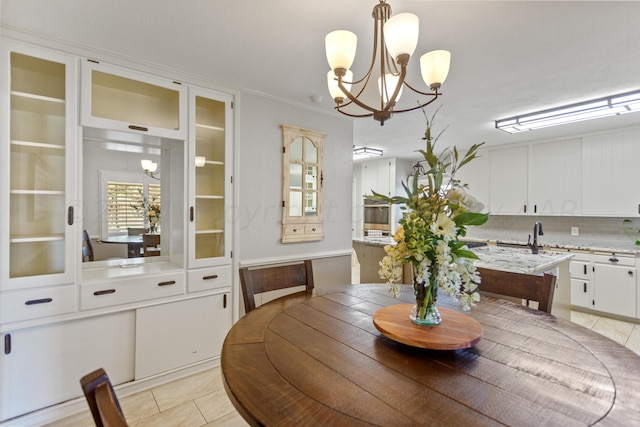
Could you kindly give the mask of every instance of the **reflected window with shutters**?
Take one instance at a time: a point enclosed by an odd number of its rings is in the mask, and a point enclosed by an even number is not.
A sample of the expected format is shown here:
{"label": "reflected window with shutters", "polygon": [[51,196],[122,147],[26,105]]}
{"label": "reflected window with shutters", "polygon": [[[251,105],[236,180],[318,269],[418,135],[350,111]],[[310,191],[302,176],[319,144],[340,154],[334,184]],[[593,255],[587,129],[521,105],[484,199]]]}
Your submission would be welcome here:
{"label": "reflected window with shutters", "polygon": [[282,125],[283,139],[283,202],[282,243],[309,241],[322,239],[322,217],[321,213],[322,191],[322,143],[326,134],[319,132],[287,125]]}

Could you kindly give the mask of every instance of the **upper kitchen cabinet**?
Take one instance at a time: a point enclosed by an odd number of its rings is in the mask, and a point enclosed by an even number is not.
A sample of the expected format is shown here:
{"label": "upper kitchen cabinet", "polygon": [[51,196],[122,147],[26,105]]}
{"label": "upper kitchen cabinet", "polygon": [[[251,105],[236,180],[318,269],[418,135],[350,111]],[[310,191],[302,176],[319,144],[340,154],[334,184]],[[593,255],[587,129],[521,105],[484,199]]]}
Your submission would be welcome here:
{"label": "upper kitchen cabinet", "polygon": [[323,140],[326,134],[315,131],[287,125],[281,125],[283,136],[283,197],[282,242],[287,243],[319,240],[323,239],[322,200],[322,150]]}
{"label": "upper kitchen cabinet", "polygon": [[490,160],[488,151],[481,151],[475,160],[466,164],[456,173],[455,178],[463,184],[468,184],[469,188],[468,191],[473,197],[484,205],[482,212],[489,212],[489,201],[490,189],[489,185],[490,167]]}
{"label": "upper kitchen cabinet", "polygon": [[490,167],[489,178],[490,192],[489,211],[493,214],[498,214],[507,215],[532,213],[528,207],[528,146],[519,146],[511,148],[490,150]]}
{"label": "upper kitchen cabinet", "polygon": [[640,128],[634,128],[606,134],[584,137],[583,142],[583,155],[582,186],[583,215],[618,216],[634,216],[640,213],[640,168]]}
{"label": "upper kitchen cabinet", "polygon": [[77,112],[76,91],[77,62],[75,58],[41,49],[3,40],[1,52],[2,56],[1,84],[6,95],[1,98],[0,127],[3,131],[0,143],[3,153],[0,157],[0,169],[2,176],[1,198],[4,202],[0,211],[0,269],[2,273],[0,289],[12,289],[74,282],[75,261],[81,256],[74,257],[75,183]]}
{"label": "upper kitchen cabinet", "polygon": [[88,127],[129,132],[175,139],[186,139],[187,131],[187,88],[177,82],[127,70],[90,60],[85,60],[82,65],[82,110],[81,125]]}
{"label": "upper kitchen cabinet", "polygon": [[[382,159],[380,160],[369,161],[361,163],[361,186],[363,195],[373,195],[373,191],[388,197],[394,196],[396,175],[396,159]],[[405,181],[407,177],[402,177]]]}
{"label": "upper kitchen cabinet", "polygon": [[580,215],[582,211],[581,179],[582,175],[582,143],[580,139],[536,144],[532,145],[531,191],[529,213],[544,215]]}
{"label": "upper kitchen cabinet", "polygon": [[190,88],[189,99],[190,132],[189,151],[189,236],[189,268],[205,267],[231,263],[231,234],[228,230],[233,219],[225,217],[230,213],[232,177],[232,122],[231,97],[203,89]]}

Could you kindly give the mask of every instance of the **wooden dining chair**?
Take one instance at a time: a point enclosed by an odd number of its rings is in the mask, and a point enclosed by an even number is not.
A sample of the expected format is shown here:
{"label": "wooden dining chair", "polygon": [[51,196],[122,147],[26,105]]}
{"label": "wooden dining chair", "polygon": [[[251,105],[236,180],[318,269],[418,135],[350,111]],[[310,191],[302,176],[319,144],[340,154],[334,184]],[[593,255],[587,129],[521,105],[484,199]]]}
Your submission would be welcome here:
{"label": "wooden dining chair", "polygon": [[240,278],[244,301],[245,311],[247,313],[256,308],[255,301],[255,295],[270,291],[291,288],[301,286],[305,286],[305,292],[311,291],[314,287],[312,264],[311,260],[306,260],[302,263],[260,268],[250,268],[246,267],[240,268]]}
{"label": "wooden dining chair", "polygon": [[160,234],[143,234],[142,252],[144,257],[154,256],[158,256],[161,254],[161,250],[158,246],[160,245]]}
{"label": "wooden dining chair", "polygon": [[551,314],[551,310],[555,288],[556,276],[548,274],[540,275],[534,275],[511,272],[500,271],[482,268],[478,268],[481,279],[478,289],[482,292],[486,292],[525,300],[528,307],[530,301],[534,301],[538,302],[538,309]]}
{"label": "wooden dining chair", "polygon": [[94,261],[94,251],[89,232],[85,229],[82,233],[82,262],[90,261]]}
{"label": "wooden dining chair", "polygon": [[128,426],[122,410],[114,391],[111,383],[104,369],[100,368],[81,378],[80,383],[92,414],[96,427],[124,427]]}

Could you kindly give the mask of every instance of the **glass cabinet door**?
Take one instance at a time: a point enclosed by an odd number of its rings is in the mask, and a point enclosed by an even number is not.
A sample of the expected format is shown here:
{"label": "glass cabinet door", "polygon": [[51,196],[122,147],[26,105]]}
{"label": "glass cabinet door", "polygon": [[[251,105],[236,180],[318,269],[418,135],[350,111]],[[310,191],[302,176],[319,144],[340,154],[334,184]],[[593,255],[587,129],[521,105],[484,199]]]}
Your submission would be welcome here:
{"label": "glass cabinet door", "polygon": [[228,263],[230,255],[230,233],[226,225],[231,222],[227,217],[227,206],[231,199],[230,188],[231,153],[228,147],[230,123],[230,102],[209,92],[193,89],[190,101],[192,126],[190,150],[191,152],[189,169],[193,171],[192,188],[193,195],[190,205],[190,219],[191,239],[190,268]]}
{"label": "glass cabinet door", "polygon": [[[8,120],[9,126],[7,149],[8,155],[8,172],[9,194],[7,198],[8,222],[3,220],[3,231],[8,224],[8,281],[4,286],[9,288],[61,283],[67,282],[72,274],[74,262],[70,250],[73,240],[70,236],[74,219],[73,206],[68,202],[73,174],[73,162],[69,161],[75,150],[74,121],[75,89],[68,73],[75,73],[74,59],[55,55],[35,55],[40,53],[4,45],[3,58],[8,64],[9,103],[8,114],[3,113],[3,120]],[[32,276],[40,276],[37,283],[33,284]],[[7,239],[2,238],[4,250]],[[2,256],[4,264],[7,257]]]}

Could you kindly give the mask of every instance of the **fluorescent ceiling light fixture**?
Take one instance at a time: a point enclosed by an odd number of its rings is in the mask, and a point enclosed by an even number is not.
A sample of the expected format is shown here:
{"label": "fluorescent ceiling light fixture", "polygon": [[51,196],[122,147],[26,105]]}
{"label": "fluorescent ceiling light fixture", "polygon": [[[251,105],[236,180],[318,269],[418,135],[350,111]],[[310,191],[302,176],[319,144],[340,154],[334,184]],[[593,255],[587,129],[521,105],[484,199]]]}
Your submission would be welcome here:
{"label": "fluorescent ceiling light fixture", "polygon": [[373,148],[365,147],[359,147],[353,149],[353,158],[356,159],[360,159],[369,157],[373,157],[382,156],[383,154],[383,150]]}
{"label": "fluorescent ceiling light fixture", "polygon": [[515,133],[588,120],[604,117],[623,114],[640,111],[640,90],[606,97],[584,102],[569,105],[499,120],[495,120],[495,127],[510,133]]}

